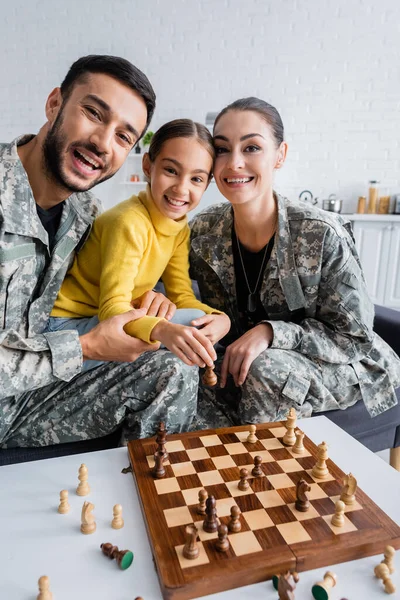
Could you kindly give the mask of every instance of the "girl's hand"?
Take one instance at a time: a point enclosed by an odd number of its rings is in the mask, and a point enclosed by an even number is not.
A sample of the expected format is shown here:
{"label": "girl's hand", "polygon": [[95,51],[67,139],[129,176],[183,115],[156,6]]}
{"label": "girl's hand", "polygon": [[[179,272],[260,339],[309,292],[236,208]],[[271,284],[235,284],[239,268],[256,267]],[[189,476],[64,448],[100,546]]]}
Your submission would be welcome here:
{"label": "girl's hand", "polygon": [[231,324],[229,317],[225,314],[207,314],[191,322],[192,325],[200,328],[201,333],[209,339],[213,345],[221,339],[229,332]]}
{"label": "girl's hand", "polygon": [[150,339],[159,341],[185,363],[190,366],[196,365],[200,367],[210,366],[211,367],[216,359],[216,353],[210,340],[200,331],[193,327],[170,323],[166,320],[162,320],[153,328]]}
{"label": "girl's hand", "polygon": [[265,350],[272,344],[273,332],[271,325],[267,323],[261,323],[248,331],[234,342],[227,347],[221,369],[220,388],[225,386],[228,374],[232,375],[236,386],[242,385],[246,379],[250,367],[253,361]]}
{"label": "girl's hand", "polygon": [[136,308],[146,309],[146,316],[155,316],[169,320],[172,318],[176,310],[176,305],[169,300],[166,296],[153,290],[149,290],[139,297],[132,301],[132,305]]}

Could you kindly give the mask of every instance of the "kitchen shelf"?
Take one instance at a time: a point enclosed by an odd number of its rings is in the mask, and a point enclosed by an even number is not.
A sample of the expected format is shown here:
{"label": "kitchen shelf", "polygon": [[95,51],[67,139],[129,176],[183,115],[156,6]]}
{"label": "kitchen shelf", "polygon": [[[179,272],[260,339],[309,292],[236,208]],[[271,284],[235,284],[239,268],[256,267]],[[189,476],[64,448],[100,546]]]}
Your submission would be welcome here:
{"label": "kitchen shelf", "polygon": [[124,181],[119,183],[120,185],[124,185],[139,186],[147,185],[147,182],[145,181],[134,182],[130,181]]}

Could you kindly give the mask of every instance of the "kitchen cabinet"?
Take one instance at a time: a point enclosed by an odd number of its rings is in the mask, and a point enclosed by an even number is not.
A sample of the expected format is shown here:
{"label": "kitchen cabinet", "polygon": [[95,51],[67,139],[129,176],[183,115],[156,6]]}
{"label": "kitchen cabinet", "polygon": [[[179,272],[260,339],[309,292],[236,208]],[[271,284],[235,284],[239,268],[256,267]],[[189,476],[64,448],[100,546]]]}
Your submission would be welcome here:
{"label": "kitchen cabinet", "polygon": [[363,219],[355,214],[353,222],[353,228],[356,246],[364,272],[370,297],[374,303],[400,310],[400,220],[394,216],[379,217],[372,215],[365,215]]}

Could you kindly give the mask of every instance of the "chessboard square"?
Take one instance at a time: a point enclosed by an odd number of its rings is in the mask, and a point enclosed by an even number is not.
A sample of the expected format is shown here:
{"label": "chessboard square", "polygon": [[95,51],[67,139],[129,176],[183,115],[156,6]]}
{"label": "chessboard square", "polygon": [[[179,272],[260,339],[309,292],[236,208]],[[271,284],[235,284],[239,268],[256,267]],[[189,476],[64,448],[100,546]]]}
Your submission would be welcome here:
{"label": "chessboard square", "polygon": [[265,509],[275,525],[292,522],[296,521],[296,518],[292,511],[285,505],[281,505],[283,506],[278,506]]}
{"label": "chessboard square", "polygon": [[225,484],[232,496],[233,497],[243,496],[245,495],[252,494],[254,493],[250,486],[247,490],[243,491],[241,491],[238,487],[239,480],[235,480],[237,481],[229,481],[225,482]]}
{"label": "chessboard square", "polygon": [[237,466],[240,468],[244,468],[244,466],[253,462],[252,459],[251,455],[246,451],[244,454],[240,454],[232,455],[232,458]]}
{"label": "chessboard square", "polygon": [[309,500],[315,500],[320,499],[328,497],[327,496],[326,492],[322,489],[318,483],[311,483],[310,486],[310,492],[307,493],[308,495]]}
{"label": "chessboard square", "polygon": [[308,483],[310,486],[311,484],[315,485],[315,484],[314,480],[310,477],[306,471],[300,470],[302,471],[297,471],[288,473],[288,474],[294,485],[297,485],[298,481],[302,479]]}
{"label": "chessboard square", "polygon": [[[247,439],[250,433],[249,429],[244,431],[239,431],[235,433],[236,438],[241,442],[247,442]],[[256,433],[256,438],[257,436],[257,431]]]}
{"label": "chessboard square", "polygon": [[158,494],[167,494],[173,492],[179,491],[180,487],[178,481],[173,477],[171,478],[154,480],[155,487]]}
{"label": "chessboard square", "polygon": [[269,451],[274,460],[279,461],[292,459],[292,456],[285,447],[281,447],[283,448],[273,450],[273,449]]}
{"label": "chessboard square", "polygon": [[264,473],[268,476],[272,475],[281,474],[283,473],[283,470],[278,463],[274,461],[275,462],[266,463],[262,465],[262,469]]}
{"label": "chessboard square", "polygon": [[300,522],[296,521],[290,523],[278,524],[277,528],[285,540],[287,544],[294,544],[311,540],[311,538]]}
{"label": "chessboard square", "polygon": [[262,551],[262,548],[256,537],[252,531],[247,531],[233,534],[228,536],[232,547],[237,557],[253,553]]}
{"label": "chessboard square", "polygon": [[282,460],[278,461],[279,465],[285,473],[290,473],[295,472],[302,471],[302,467],[301,466],[297,461],[296,459],[291,459],[287,460]]}
{"label": "chessboard square", "polygon": [[[354,504],[350,505],[345,504],[345,508],[344,511],[345,513],[350,512],[351,512],[363,509],[363,507],[356,501],[355,500]],[[334,496],[331,498],[334,503],[336,503],[339,499],[340,501],[340,495],[336,495],[338,496]]]}
{"label": "chessboard square", "polygon": [[288,447],[287,450],[293,457],[297,459],[299,458],[303,458],[312,456],[310,452],[304,448],[304,451],[301,453],[297,453],[293,451],[293,447]]}
{"label": "chessboard square", "polygon": [[[254,533],[256,537],[263,549],[263,550],[278,549],[279,546],[283,546],[287,547],[286,542],[275,526],[267,528],[255,530]],[[277,550],[277,554],[279,557],[279,550]]]}
{"label": "chessboard square", "polygon": [[333,514],[331,515],[326,515],[322,517],[325,521],[326,523],[333,532],[338,535],[354,531],[357,531],[357,527],[351,522],[347,516],[344,516],[344,522],[343,526],[339,527],[334,526],[331,522]]}
{"label": "chessboard square", "polygon": [[199,488],[190,488],[192,489],[181,490],[181,492],[184,498],[186,503],[188,506],[193,505],[198,505],[199,503],[199,491],[203,489],[205,489],[201,487],[197,487]]}
{"label": "chessboard square", "polygon": [[275,438],[267,438],[269,439],[265,439],[261,440],[262,445],[264,446],[266,450],[275,450],[284,448],[283,444],[277,439]]}
{"label": "chessboard square", "polygon": [[230,513],[232,506],[237,505],[236,501],[231,497],[227,498],[225,498],[217,500],[216,501],[216,508],[218,517],[223,517],[230,516],[231,513]]}
{"label": "chessboard square", "polygon": [[276,490],[277,489],[278,489],[286,487],[292,487],[293,483],[289,476],[285,473],[280,474],[272,475],[268,477],[270,482]]}
{"label": "chessboard square", "polygon": [[182,441],[186,450],[190,449],[194,449],[203,447],[203,445],[201,441],[200,441],[198,437],[185,437]]}
{"label": "chessboard square", "polygon": [[204,447],[199,447],[201,448],[190,449],[186,450],[188,456],[191,461],[207,459],[211,458],[210,457],[208,450]]}
{"label": "chessboard square", "polygon": [[180,463],[187,462],[189,461],[189,457],[186,451],[178,451],[174,452],[170,452],[168,457],[171,464],[175,464]]}
{"label": "chessboard square", "polygon": [[201,482],[197,474],[190,474],[192,475],[188,475],[177,477],[177,480],[181,490],[186,490],[192,488],[194,488],[203,487]]}
{"label": "chessboard square", "polygon": [[367,509],[362,510],[350,511],[346,518],[348,518],[356,528],[358,530],[366,531],[367,529],[371,530],[380,528],[380,523],[376,518],[376,514]]}
{"label": "chessboard square", "polygon": [[200,436],[200,438],[199,438],[205,447],[213,446],[217,445],[222,444],[222,443],[218,435],[210,435],[206,436]]}
{"label": "chessboard square", "polygon": [[331,481],[335,479],[334,478],[332,474],[330,472],[326,477],[322,478],[316,477],[312,475],[312,469],[306,471],[311,478],[316,482],[318,483]]}
{"label": "chessboard square", "polygon": [[176,527],[176,526],[188,524],[193,522],[191,514],[187,506],[180,506],[182,507],[168,509],[164,510],[164,514],[168,527]]}
{"label": "chessboard square", "polygon": [[252,477],[250,481],[251,488],[252,488],[255,493],[259,492],[263,492],[268,490],[272,490],[273,488],[272,484],[269,481],[267,477]]}
{"label": "chessboard square", "polygon": [[199,480],[200,479],[203,486],[208,486],[217,484],[221,483],[225,483],[224,482],[218,470],[214,470],[210,471],[202,472],[198,473]]}
{"label": "chessboard square", "polygon": [[212,533],[209,533],[205,531],[204,532],[203,525],[205,517],[200,521],[196,521],[194,524],[198,530],[198,533],[200,541],[204,541],[212,539],[216,539],[218,536],[218,532],[216,531]]}
{"label": "chessboard square", "polygon": [[273,490],[267,490],[269,491],[257,492],[256,495],[260,501],[264,508],[270,508],[286,504],[278,492],[279,491]]}
{"label": "chessboard square", "polygon": [[264,509],[260,501],[254,493],[250,495],[238,496],[235,497],[236,502],[240,509],[242,513],[255,510],[259,510]]}
{"label": "chessboard square", "polygon": [[189,475],[196,474],[196,471],[191,461],[187,462],[184,462],[171,465],[173,470],[176,477]]}
{"label": "chessboard square", "polygon": [[323,519],[320,516],[319,518],[306,520],[301,523],[305,529],[310,536],[314,544],[316,544],[320,542],[327,543],[332,540],[334,535],[331,530]]}
{"label": "chessboard square", "polygon": [[[147,461],[150,468],[152,468],[155,466],[155,462],[154,455],[148,455],[150,456],[146,456]],[[164,467],[170,464],[169,460],[167,460],[163,462]]]}
{"label": "chessboard square", "polygon": [[228,455],[228,453],[224,445],[220,444],[222,445],[213,446],[209,446],[207,449],[208,453],[211,458],[218,456],[223,456]]}
{"label": "chessboard square", "polygon": [[238,439],[236,433],[230,432],[232,433],[228,433],[220,434],[220,438],[221,442],[225,445],[232,443],[236,443]]}
{"label": "chessboard square", "polygon": [[325,481],[319,480],[318,483],[321,488],[325,491],[328,496],[332,497],[338,495],[340,495],[342,491],[342,485],[335,479],[333,480],[323,480]]}
{"label": "chessboard square", "polygon": [[271,439],[274,437],[271,432],[271,429],[269,428],[258,428],[256,432],[257,437],[259,440],[266,439]]}
{"label": "chessboard square", "polygon": [[275,526],[272,520],[265,510],[266,509],[257,509],[259,510],[247,511],[242,513],[251,530],[253,531],[259,529]]}
{"label": "chessboard square", "polygon": [[242,454],[247,453],[247,451],[244,445],[241,442],[238,442],[234,443],[226,444],[225,447],[229,454],[232,455]]}
{"label": "chessboard square", "polygon": [[296,457],[298,461],[301,465],[304,470],[309,470],[313,468],[316,462],[316,459],[311,455],[306,456],[304,455],[297,455],[297,457]]}
{"label": "chessboard square", "polygon": [[225,483],[222,484],[210,485],[206,487],[206,490],[209,496],[214,496],[215,500],[226,498],[230,498],[231,496],[230,492]]}
{"label": "chessboard square", "polygon": [[266,450],[263,450],[259,451],[252,451],[248,453],[254,458],[256,456],[260,456],[262,459],[263,463],[271,462],[274,461],[274,460],[270,453]]}
{"label": "chessboard square", "polygon": [[224,469],[233,467],[236,468],[236,464],[235,463],[230,455],[225,455],[227,456],[219,456],[212,458],[212,460],[214,464],[216,469]]}
{"label": "chessboard square", "polygon": [[211,471],[215,469],[214,463],[212,462],[211,458],[205,458],[207,459],[193,460],[192,463],[194,468],[197,473],[209,471]]}
{"label": "chessboard square", "polygon": [[312,505],[317,511],[321,516],[333,514],[335,510],[335,505],[331,498],[327,497],[318,498],[310,501]]}
{"label": "chessboard square", "polygon": [[310,519],[319,517],[319,513],[318,512],[312,504],[311,503],[309,509],[305,512],[298,511],[295,507],[295,503],[287,505],[289,506],[287,507],[291,510],[298,521],[302,521]]}
{"label": "chessboard square", "polygon": [[235,466],[234,468],[224,469],[219,469],[220,474],[224,481],[226,482],[239,480],[240,476],[240,472],[239,468]]}
{"label": "chessboard square", "polygon": [[168,453],[173,452],[185,451],[185,448],[182,441],[180,440],[172,440],[166,442],[165,447]]}
{"label": "chessboard square", "polygon": [[276,427],[270,429],[271,433],[277,438],[283,438],[287,431],[286,427]]}
{"label": "chessboard square", "polygon": [[183,569],[202,565],[207,564],[210,562],[206,552],[202,543],[198,541],[199,555],[196,559],[188,559],[183,556],[183,551],[184,545],[179,546],[175,547],[179,562],[181,568]]}

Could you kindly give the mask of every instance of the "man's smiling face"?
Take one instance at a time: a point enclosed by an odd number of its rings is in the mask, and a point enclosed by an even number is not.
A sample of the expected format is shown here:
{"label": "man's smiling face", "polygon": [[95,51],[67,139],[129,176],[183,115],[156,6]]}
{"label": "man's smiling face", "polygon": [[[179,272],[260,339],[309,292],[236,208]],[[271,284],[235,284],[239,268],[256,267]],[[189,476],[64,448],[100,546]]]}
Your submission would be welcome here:
{"label": "man's smiling face", "polygon": [[75,84],[68,98],[63,103],[59,89],[54,90],[48,99],[47,112],[49,127],[43,146],[45,166],[47,173],[57,184],[70,192],[79,192],[86,191],[113,176],[123,164],[128,154],[146,126],[147,112],[145,103],[139,94],[117,80],[107,75],[90,73]]}

